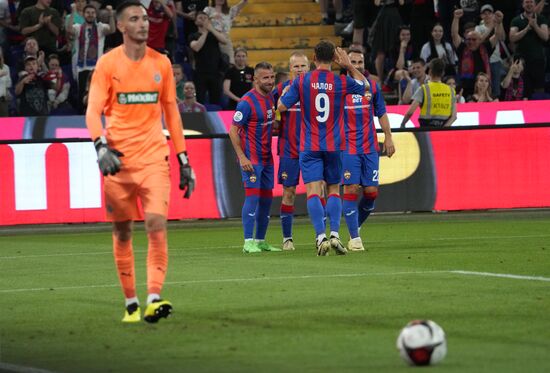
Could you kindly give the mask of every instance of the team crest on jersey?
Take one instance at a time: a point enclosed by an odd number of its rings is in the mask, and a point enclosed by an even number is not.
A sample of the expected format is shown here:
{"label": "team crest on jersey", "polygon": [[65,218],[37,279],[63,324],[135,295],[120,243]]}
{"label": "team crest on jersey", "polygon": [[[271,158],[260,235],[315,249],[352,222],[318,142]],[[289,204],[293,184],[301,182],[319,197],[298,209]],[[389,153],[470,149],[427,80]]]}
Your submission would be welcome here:
{"label": "team crest on jersey", "polygon": [[158,98],[159,92],[123,92],[117,94],[117,99],[118,103],[122,105],[131,104],[143,104],[158,103]]}
{"label": "team crest on jersey", "polygon": [[154,80],[156,83],[160,83],[161,81],[161,77],[160,73],[156,72],[154,75]]}
{"label": "team crest on jersey", "polygon": [[344,174],[344,178],[345,180],[349,180],[351,177],[351,172],[349,170],[345,170],[343,176]]}
{"label": "team crest on jersey", "polygon": [[238,111],[237,110],[234,114],[233,119],[234,122],[239,122],[243,119],[243,115],[242,112]]}
{"label": "team crest on jersey", "polygon": [[286,180],[288,179],[288,175],[284,170],[281,174],[281,178],[282,180]]}
{"label": "team crest on jersey", "polygon": [[372,98],[372,94],[369,90],[369,92],[366,92],[365,95],[364,95],[367,102],[367,103],[371,103],[370,102]]}
{"label": "team crest on jersey", "polygon": [[249,178],[249,179],[251,183],[255,183],[257,180],[257,176],[255,174],[251,174]]}

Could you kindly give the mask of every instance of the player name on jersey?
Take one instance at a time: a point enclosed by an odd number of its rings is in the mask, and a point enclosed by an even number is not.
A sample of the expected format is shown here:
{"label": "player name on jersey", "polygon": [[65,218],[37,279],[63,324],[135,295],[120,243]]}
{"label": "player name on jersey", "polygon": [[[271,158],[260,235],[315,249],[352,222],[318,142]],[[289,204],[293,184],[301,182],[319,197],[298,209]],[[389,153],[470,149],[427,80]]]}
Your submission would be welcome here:
{"label": "player name on jersey", "polygon": [[126,92],[124,93],[118,93],[117,98],[118,103],[123,105],[130,104],[139,104],[158,103],[158,98],[159,92]]}
{"label": "player name on jersey", "polygon": [[329,90],[329,91],[333,90],[333,85],[332,83],[318,82],[312,82],[311,84],[311,88],[317,90],[321,89],[324,90]]}

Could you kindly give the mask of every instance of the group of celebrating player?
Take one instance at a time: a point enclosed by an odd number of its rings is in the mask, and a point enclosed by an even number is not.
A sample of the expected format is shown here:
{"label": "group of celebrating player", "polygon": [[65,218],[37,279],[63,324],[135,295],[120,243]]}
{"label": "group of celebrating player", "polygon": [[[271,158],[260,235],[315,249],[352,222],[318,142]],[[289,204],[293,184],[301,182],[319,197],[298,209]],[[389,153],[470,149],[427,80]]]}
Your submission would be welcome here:
{"label": "group of celebrating player", "polygon": [[[297,51],[290,56],[291,80],[275,85],[275,76],[271,64],[264,62],[255,65],[254,86],[238,103],[229,134],[240,164],[245,191],[242,218],[244,233],[244,253],[281,250],[265,242],[274,187],[274,169],[271,143],[274,127],[279,136],[278,149],[279,160],[278,181],[283,187],[283,196],[280,210],[283,236],[283,250],[294,250],[292,226],[296,189],[301,171],[307,194],[307,209],[315,231],[317,256],[328,255],[331,248],[339,255],[344,255],[349,251],[364,251],[359,228],[373,210],[378,191],[379,177],[379,148],[374,119],[376,115],[385,134],[382,152],[391,157],[395,151],[383,97],[378,85],[364,76],[364,57],[362,51],[352,49],[348,53],[325,40],[315,46],[315,70],[309,73],[309,62],[306,55]],[[346,248],[340,240],[339,231],[342,211],[349,229],[350,239]],[[330,72],[333,61],[348,71],[348,76]],[[327,238],[325,219],[329,222],[330,234]],[[344,190],[343,203],[340,195],[340,183]]]}
{"label": "group of celebrating player", "polygon": [[[292,225],[295,190],[301,172],[307,187],[308,208],[317,236],[317,255],[327,255],[332,247],[339,255],[348,252],[340,241],[338,233],[343,208],[351,236],[349,250],[364,250],[357,229],[372,210],[377,193],[378,177],[378,142],[372,116],[378,116],[385,136],[383,149],[389,157],[395,151],[383,100],[377,86],[363,77],[363,54],[352,50],[349,54],[327,42],[320,42],[315,49],[316,71],[308,72],[309,64],[306,56],[296,52],[290,58],[293,81],[281,84],[274,91],[274,73],[270,63],[260,63],[255,67],[254,88],[245,95],[237,106],[230,135],[240,162],[246,193],[243,214],[246,253],[278,250],[265,242],[271,204],[274,174],[271,142],[276,98],[281,118],[279,125],[279,181],[285,187],[281,211],[285,249],[293,250]],[[166,218],[168,212],[170,189],[169,149],[162,129],[163,117],[173,143],[180,166],[180,186],[188,199],[195,188],[195,175],[189,163],[181,121],[176,102],[175,84],[169,58],[147,47],[149,22],[145,8],[138,0],[128,0],[119,5],[116,12],[117,26],[123,36],[123,44],[99,58],[91,83],[86,122],[97,152],[99,168],[105,177],[104,189],[107,218],[113,222],[113,249],[118,276],[125,296],[125,312],[122,321],[132,323],[141,321],[140,303],[137,296],[132,238],[134,220],[142,217],[137,204],[141,202],[148,241],[147,268],[147,306],[143,314],[145,321],[153,323],[172,314],[172,303],[160,297],[168,265]],[[352,77],[335,75],[330,70],[333,60],[347,70]],[[339,185],[342,179],[344,184],[344,200],[343,207],[339,195]],[[329,219],[331,233],[327,239],[325,232],[325,214]],[[361,189],[364,195],[358,207],[357,199]],[[106,123],[103,131],[102,114]]]}

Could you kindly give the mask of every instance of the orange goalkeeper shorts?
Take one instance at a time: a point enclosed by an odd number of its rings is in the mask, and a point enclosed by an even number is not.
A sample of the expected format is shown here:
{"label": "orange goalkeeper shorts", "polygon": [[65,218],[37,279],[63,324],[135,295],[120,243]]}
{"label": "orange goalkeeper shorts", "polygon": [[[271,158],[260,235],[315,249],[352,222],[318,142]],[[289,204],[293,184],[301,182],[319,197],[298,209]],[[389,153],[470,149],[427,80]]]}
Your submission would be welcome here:
{"label": "orange goalkeeper shorts", "polygon": [[143,166],[138,168],[124,167],[115,176],[108,176],[104,178],[104,188],[107,220],[112,221],[123,221],[143,219],[138,203],[138,199],[141,204],[142,208],[145,213],[150,213],[159,214],[166,217],[168,213],[170,190],[170,173],[169,160]]}

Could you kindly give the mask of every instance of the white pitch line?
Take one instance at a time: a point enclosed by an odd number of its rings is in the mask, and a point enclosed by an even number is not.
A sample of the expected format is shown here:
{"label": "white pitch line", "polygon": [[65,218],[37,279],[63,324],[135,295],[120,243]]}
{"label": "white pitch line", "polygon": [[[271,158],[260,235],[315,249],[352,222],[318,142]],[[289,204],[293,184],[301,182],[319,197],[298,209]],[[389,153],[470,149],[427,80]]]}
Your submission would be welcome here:
{"label": "white pitch line", "polygon": [[[219,283],[266,281],[289,280],[313,279],[324,278],[344,278],[357,277],[380,276],[414,275],[437,274],[453,274],[474,276],[491,277],[524,280],[550,282],[550,278],[541,276],[528,276],[509,274],[504,274],[485,272],[479,272],[459,270],[434,270],[430,271],[413,271],[391,272],[365,273],[335,274],[308,275],[294,276],[262,277],[237,278],[217,279],[193,280],[165,282],[165,285],[185,285],[196,284]],[[106,284],[102,285],[93,285],[71,286],[32,288],[6,289],[0,289],[0,294],[11,293],[59,290],[75,290],[99,288],[108,288],[119,287],[119,284]],[[147,286],[143,282],[137,286]]]}
{"label": "white pitch line", "polygon": [[[368,244],[382,244],[393,243],[410,242],[431,240],[432,241],[460,241],[483,240],[498,240],[524,238],[543,238],[550,237],[548,234],[541,234],[539,235],[522,235],[500,236],[480,236],[458,237],[441,237],[427,238],[409,239],[389,240],[367,241]],[[0,256],[0,260],[21,259],[29,258],[52,257],[75,256],[95,255],[112,254],[112,251],[103,251],[99,252],[62,253],[48,254],[24,255],[19,256],[15,255],[7,256]],[[243,246],[235,245],[230,245],[226,246],[213,246],[191,247],[185,248],[191,250],[200,249],[215,249],[236,248],[240,248]],[[295,246],[312,246],[312,243],[295,243]],[[144,253],[148,250],[135,250],[134,253]],[[174,250],[180,251],[176,247]]]}
{"label": "white pitch line", "polygon": [[[391,272],[369,273],[332,274],[309,275],[291,276],[267,277],[232,278],[222,279],[192,280],[165,282],[164,285],[181,285],[190,284],[213,283],[247,282],[260,281],[268,281],[306,279],[331,278],[359,277],[374,276],[408,275],[442,273],[447,273],[450,271],[406,271],[402,272]],[[104,288],[119,287],[121,284],[105,284],[103,285],[94,285],[72,286],[32,288],[8,289],[0,289],[0,294],[8,293],[29,292],[59,290],[75,290],[97,288]],[[138,286],[147,286],[143,282],[142,284],[138,284]]]}
{"label": "white pitch line", "polygon": [[523,280],[536,281],[550,282],[550,278],[541,276],[527,276],[523,275],[505,274],[485,272],[466,271],[462,270],[453,270],[447,272],[464,275],[478,276],[503,278]]}
{"label": "white pitch line", "polygon": [[54,372],[42,369],[36,368],[17,365],[13,364],[5,363],[0,362],[0,371],[4,372],[5,371],[9,372],[22,373],[54,373]]}

